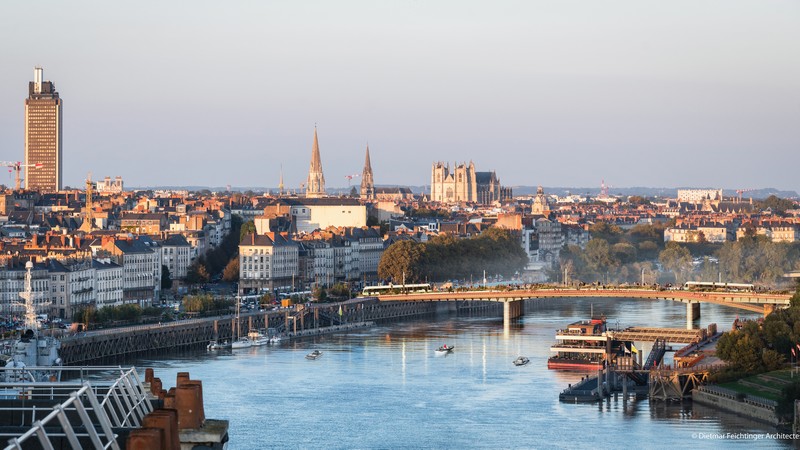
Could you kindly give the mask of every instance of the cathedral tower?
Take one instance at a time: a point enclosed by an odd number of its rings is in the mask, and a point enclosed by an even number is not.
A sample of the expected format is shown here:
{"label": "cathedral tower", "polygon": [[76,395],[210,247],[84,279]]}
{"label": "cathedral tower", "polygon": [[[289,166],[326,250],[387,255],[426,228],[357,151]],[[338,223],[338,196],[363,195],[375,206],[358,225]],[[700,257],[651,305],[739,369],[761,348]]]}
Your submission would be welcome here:
{"label": "cathedral tower", "polygon": [[312,153],[312,157],[306,187],[306,198],[317,198],[325,196],[325,183],[321,161],[316,127],[315,126]]}
{"label": "cathedral tower", "polygon": [[361,198],[367,200],[371,200],[375,198],[375,192],[373,176],[368,145],[367,144],[366,152],[366,156],[364,168],[362,174],[360,193]]}

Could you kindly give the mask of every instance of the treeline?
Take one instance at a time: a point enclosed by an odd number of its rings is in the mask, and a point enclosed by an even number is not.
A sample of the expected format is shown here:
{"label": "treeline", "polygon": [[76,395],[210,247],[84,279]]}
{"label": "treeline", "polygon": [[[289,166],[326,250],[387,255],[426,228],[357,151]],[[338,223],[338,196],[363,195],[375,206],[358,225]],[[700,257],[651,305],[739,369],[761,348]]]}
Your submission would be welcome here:
{"label": "treeline", "polygon": [[[664,231],[669,224],[658,223],[654,224],[637,225],[628,230],[624,230],[616,225],[604,223],[595,223],[589,229],[591,239],[584,250],[575,245],[566,246],[561,250],[558,272],[553,271],[550,275],[551,280],[575,282],[632,283],[641,281],[643,271],[646,285],[659,282],[655,262],[666,248],[663,241]],[[687,258],[682,251],[675,259]],[[690,254],[687,261],[691,264]]]}
{"label": "treeline", "polygon": [[[724,369],[713,376],[714,381],[721,382],[729,381],[761,373],[785,368],[786,361],[796,360],[800,347],[800,303],[800,283],[791,300],[790,308],[777,309],[766,317],[762,323],[755,321],[747,321],[737,330],[726,332],[717,340],[716,355],[728,364]],[[795,399],[800,399],[800,383],[796,382],[783,388],[778,407],[778,414],[791,416]]]}
{"label": "treeline", "polygon": [[183,311],[189,313],[197,313],[201,315],[212,313],[216,313],[221,311],[226,312],[230,311],[235,305],[234,301],[216,297],[208,294],[203,294],[201,295],[190,295],[183,298],[182,303]]}
{"label": "treeline", "polygon": [[510,276],[523,270],[527,262],[527,255],[520,245],[518,236],[508,230],[497,228],[489,228],[477,237],[466,239],[460,239],[448,234],[437,236],[424,243],[409,240],[393,243],[383,254],[378,267],[379,278],[397,283],[411,283],[429,281],[440,281],[456,279],[482,278],[485,269],[486,274]]}
{"label": "treeline", "polygon": [[689,280],[738,282],[768,285],[780,280],[783,274],[788,271],[800,269],[800,244],[775,243],[764,236],[748,235],[736,241],[719,244],[687,244],[671,242],[663,244],[663,232],[666,225],[643,225],[624,231],[614,225],[596,224],[590,230],[592,238],[584,250],[577,246],[566,246],[561,253],[559,271],[550,274],[552,280],[563,282],[565,275],[568,281],[622,283],[638,283],[644,278],[645,284],[660,283],[682,283]]}
{"label": "treeline", "polygon": [[154,320],[162,319],[167,320],[171,319],[171,311],[156,307],[141,308],[138,304],[126,304],[124,305],[103,307],[98,309],[94,306],[89,306],[78,311],[73,316],[74,321],[86,324],[105,325],[122,322],[133,324],[138,323],[146,318],[150,318]]}

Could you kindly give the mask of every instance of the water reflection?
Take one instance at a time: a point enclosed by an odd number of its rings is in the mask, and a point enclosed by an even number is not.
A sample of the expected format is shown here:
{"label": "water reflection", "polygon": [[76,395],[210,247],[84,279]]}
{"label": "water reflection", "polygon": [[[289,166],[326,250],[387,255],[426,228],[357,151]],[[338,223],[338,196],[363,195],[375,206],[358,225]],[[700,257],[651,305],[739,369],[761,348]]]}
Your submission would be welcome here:
{"label": "water reflection", "polygon": [[[620,299],[565,299],[527,302],[525,315],[505,331],[501,317],[440,317],[436,322],[416,321],[384,325],[348,334],[323,336],[240,352],[211,354],[203,352],[157,361],[138,361],[137,367],[153,366],[168,387],[178,371],[190,371],[192,378],[203,380],[207,417],[231,419],[231,449],[296,448],[570,448],[584,445],[638,448],[647,445],[663,448],[690,445],[700,447],[723,443],[692,440],[691,433],[773,431],[771,427],[755,423],[697,405],[655,403],[621,396],[596,404],[566,404],[558,402],[558,392],[581,378],[582,374],[547,370],[546,365],[555,331],[568,323],[588,318],[591,308],[623,326],[681,327],[685,322],[685,305],[670,302]],[[717,322],[721,331],[728,328],[738,312],[716,305],[703,305],[699,325]],[[787,443],[766,440],[748,442],[748,448],[783,446]],[[445,357],[436,357],[434,350],[444,343],[455,346],[455,351]],[[323,351],[324,357],[310,362],[303,357],[311,348]],[[517,367],[511,363],[520,354],[530,358],[529,365]]]}

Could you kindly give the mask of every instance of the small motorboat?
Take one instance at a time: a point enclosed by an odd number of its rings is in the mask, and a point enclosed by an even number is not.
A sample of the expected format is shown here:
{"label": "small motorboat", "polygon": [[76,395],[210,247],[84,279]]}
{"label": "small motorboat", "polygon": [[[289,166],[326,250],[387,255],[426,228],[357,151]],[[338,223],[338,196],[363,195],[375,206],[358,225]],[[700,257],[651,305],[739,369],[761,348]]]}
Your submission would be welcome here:
{"label": "small motorboat", "polygon": [[523,356],[519,356],[518,358],[513,361],[514,365],[517,366],[523,366],[529,363],[529,359],[528,358]]}
{"label": "small motorboat", "polygon": [[207,346],[207,350],[212,351],[220,350],[225,349],[230,349],[232,344],[228,341],[222,340],[224,341],[211,340]]}
{"label": "small motorboat", "polygon": [[448,346],[445,344],[435,350],[436,354],[441,355],[445,355],[450,353],[453,352],[453,351],[455,347],[453,346]]}
{"label": "small motorboat", "polygon": [[318,350],[315,350],[305,356],[306,359],[313,360],[317,359],[322,356],[322,352]]}

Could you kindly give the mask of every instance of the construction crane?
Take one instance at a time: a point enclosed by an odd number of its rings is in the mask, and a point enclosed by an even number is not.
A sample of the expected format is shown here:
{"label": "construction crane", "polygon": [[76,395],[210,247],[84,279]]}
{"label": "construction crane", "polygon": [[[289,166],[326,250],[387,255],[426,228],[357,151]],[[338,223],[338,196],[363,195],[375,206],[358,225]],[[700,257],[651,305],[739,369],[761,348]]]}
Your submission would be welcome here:
{"label": "construction crane", "polygon": [[737,189],[736,192],[738,195],[738,201],[741,202],[742,200],[742,194],[748,192],[754,191],[755,189],[750,188],[747,188],[743,189]]}
{"label": "construction crane", "polygon": [[0,163],[1,166],[9,167],[9,172],[15,171],[15,190],[20,190],[21,181],[20,177],[20,173],[23,168],[32,168],[36,169],[40,168],[44,165],[40,163],[34,164],[24,164],[18,161],[16,162],[8,162],[4,161]]}
{"label": "construction crane", "polygon": [[348,181],[348,187],[350,187],[352,179],[360,176],[360,174],[353,174],[351,175],[346,175],[345,177]]}

